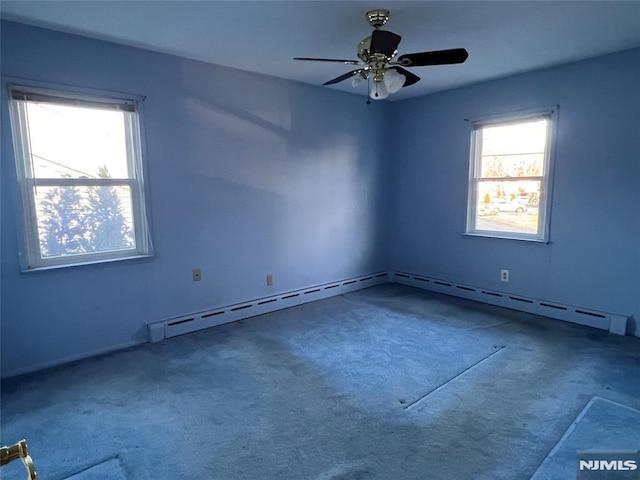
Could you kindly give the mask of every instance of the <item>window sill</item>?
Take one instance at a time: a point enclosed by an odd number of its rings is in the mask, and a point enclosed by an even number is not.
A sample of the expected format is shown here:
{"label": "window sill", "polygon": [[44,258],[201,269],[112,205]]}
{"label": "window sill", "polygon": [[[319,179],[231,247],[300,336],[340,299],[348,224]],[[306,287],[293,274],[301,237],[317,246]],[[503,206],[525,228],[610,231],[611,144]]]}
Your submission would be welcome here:
{"label": "window sill", "polygon": [[51,265],[28,268],[22,268],[20,273],[27,274],[41,272],[47,272],[59,270],[64,270],[70,268],[85,267],[99,265],[105,265],[114,263],[125,262],[150,261],[156,256],[152,254],[147,254],[145,255],[138,255],[119,258],[105,259],[86,261],[80,261],[72,263],[68,263],[59,265]]}
{"label": "window sill", "polygon": [[511,240],[525,242],[534,244],[545,245],[549,245],[552,243],[548,240],[531,238],[510,236],[506,234],[502,235],[498,233],[472,233],[464,232],[462,235],[465,237],[471,237],[486,238],[502,240]]}

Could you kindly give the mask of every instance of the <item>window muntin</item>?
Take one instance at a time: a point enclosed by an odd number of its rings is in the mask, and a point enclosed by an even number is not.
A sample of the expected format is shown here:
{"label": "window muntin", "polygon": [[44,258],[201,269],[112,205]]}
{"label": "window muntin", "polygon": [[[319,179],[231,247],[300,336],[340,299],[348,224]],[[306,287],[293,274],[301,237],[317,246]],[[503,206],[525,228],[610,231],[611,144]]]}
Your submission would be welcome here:
{"label": "window muntin", "polygon": [[55,91],[9,86],[10,108],[18,177],[22,200],[24,246],[23,267],[30,269],[102,261],[149,255],[151,250],[145,210],[138,111],[136,101],[68,94]]}
{"label": "window muntin", "polygon": [[552,134],[552,111],[546,111],[516,118],[474,123],[472,133],[466,234],[540,241],[548,241],[549,178]]}

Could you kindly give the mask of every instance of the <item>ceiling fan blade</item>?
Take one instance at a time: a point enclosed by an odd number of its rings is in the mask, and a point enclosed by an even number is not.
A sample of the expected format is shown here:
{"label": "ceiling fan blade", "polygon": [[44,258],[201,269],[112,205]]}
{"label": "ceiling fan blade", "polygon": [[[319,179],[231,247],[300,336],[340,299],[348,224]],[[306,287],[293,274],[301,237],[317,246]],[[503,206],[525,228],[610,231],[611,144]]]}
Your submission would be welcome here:
{"label": "ceiling fan blade", "polygon": [[410,86],[416,83],[420,80],[420,77],[419,77],[411,72],[401,67],[390,67],[399,73],[405,76],[406,78],[405,82],[403,86],[404,87]]}
{"label": "ceiling fan blade", "polygon": [[463,63],[468,57],[468,52],[462,48],[454,49],[407,54],[400,56],[397,60],[397,64],[407,67],[418,66],[425,66],[449,64],[456,64]]}
{"label": "ceiling fan blade", "polygon": [[294,60],[311,61],[330,62],[334,62],[341,63],[349,65],[356,65],[360,63],[358,60],[335,59],[320,58],[302,57],[301,57],[294,57]]}
{"label": "ceiling fan blade", "polygon": [[358,74],[364,70],[362,69],[357,69],[342,75],[324,83],[323,82],[323,86],[325,86],[335,84],[341,82],[354,76]]}
{"label": "ceiling fan blade", "polygon": [[389,31],[379,30],[374,30],[371,35],[370,54],[381,53],[388,57],[392,57],[396,51],[402,37]]}

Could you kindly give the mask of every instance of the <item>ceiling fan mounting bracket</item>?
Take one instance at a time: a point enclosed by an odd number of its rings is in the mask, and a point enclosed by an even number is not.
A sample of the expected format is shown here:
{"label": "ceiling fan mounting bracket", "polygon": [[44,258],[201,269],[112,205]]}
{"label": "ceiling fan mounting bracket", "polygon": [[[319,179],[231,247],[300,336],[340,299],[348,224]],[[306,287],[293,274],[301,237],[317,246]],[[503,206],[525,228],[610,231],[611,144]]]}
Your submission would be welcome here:
{"label": "ceiling fan mounting bracket", "polygon": [[377,9],[366,12],[367,18],[372,27],[377,29],[385,25],[389,18],[390,11],[383,9]]}

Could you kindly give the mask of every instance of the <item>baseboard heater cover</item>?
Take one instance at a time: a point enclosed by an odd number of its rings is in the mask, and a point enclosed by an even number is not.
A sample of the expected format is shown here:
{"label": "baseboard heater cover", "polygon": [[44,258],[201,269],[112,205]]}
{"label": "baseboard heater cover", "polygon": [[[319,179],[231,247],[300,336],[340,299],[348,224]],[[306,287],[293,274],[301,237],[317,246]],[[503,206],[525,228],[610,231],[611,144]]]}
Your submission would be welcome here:
{"label": "baseboard heater cover", "polygon": [[389,275],[386,271],[378,273],[357,277],[282,293],[274,296],[266,297],[217,308],[197,313],[150,323],[147,324],[147,336],[148,342],[157,342],[173,337],[267,313],[354,291],[389,282]]}
{"label": "baseboard heater cover", "polygon": [[469,299],[485,303],[601,329],[617,335],[625,335],[627,331],[628,316],[615,314],[512,294],[460,284],[450,281],[402,272],[383,272],[376,274],[368,275],[315,286],[218,308],[202,312],[150,323],[147,324],[148,342],[156,342],[169,338],[306,303],[381,284],[396,283],[436,292]]}
{"label": "baseboard heater cover", "polygon": [[531,298],[520,295],[516,295],[465,285],[458,285],[453,282],[402,272],[390,272],[389,277],[390,282],[411,286],[422,289],[465,298],[516,310],[566,321],[605,330],[618,335],[626,335],[627,330],[628,316],[600,311]]}

